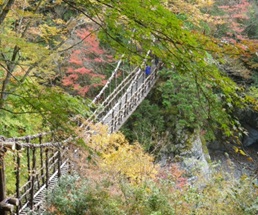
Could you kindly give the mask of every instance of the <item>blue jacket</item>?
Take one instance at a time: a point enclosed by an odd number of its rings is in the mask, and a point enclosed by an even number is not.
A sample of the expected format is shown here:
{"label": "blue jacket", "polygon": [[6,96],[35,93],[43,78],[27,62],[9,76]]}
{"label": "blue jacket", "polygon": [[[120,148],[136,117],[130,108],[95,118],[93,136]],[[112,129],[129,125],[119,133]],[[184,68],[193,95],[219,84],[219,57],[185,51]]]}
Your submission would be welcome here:
{"label": "blue jacket", "polygon": [[145,73],[146,75],[150,75],[151,73],[151,67],[150,66],[146,66]]}

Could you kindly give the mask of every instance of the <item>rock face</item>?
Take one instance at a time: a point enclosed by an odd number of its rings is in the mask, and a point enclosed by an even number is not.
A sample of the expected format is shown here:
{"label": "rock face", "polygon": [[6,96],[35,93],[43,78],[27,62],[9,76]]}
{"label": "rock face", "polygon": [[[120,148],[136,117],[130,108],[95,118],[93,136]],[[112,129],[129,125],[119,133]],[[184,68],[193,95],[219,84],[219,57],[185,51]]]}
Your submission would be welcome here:
{"label": "rock face", "polygon": [[249,146],[253,144],[258,143],[258,113],[251,111],[244,111],[246,112],[241,112],[240,121],[242,125],[246,130],[247,131],[247,135],[244,136],[242,140],[243,145],[245,146]]}
{"label": "rock face", "polygon": [[168,155],[164,153],[161,159],[160,163],[163,167],[164,166],[171,161],[171,162],[175,162],[179,164],[185,171],[188,177],[192,177],[196,175],[196,173],[200,173],[204,175],[208,175],[209,173],[209,166],[208,162],[210,159],[209,153],[205,143],[202,140],[198,132],[193,133],[185,132],[187,131],[183,131],[179,133],[178,132],[175,142],[171,143],[172,146],[171,149],[172,152]]}
{"label": "rock face", "polygon": [[208,175],[209,173],[209,165],[207,160],[210,160],[210,158],[207,150],[206,149],[205,143],[203,143],[200,137],[200,135],[196,134],[192,134],[187,140],[187,148],[182,148],[181,151],[180,155],[183,159],[181,164],[184,169],[189,173],[192,174],[196,172],[198,172],[204,175]]}

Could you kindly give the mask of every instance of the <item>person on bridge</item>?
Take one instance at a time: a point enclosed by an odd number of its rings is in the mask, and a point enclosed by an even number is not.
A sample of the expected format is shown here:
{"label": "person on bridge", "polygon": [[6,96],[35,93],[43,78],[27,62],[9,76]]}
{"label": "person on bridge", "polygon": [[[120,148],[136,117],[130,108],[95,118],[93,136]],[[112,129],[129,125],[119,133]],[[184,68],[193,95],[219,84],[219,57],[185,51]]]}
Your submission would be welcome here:
{"label": "person on bridge", "polygon": [[146,76],[149,76],[151,73],[151,66],[146,66],[145,71]]}

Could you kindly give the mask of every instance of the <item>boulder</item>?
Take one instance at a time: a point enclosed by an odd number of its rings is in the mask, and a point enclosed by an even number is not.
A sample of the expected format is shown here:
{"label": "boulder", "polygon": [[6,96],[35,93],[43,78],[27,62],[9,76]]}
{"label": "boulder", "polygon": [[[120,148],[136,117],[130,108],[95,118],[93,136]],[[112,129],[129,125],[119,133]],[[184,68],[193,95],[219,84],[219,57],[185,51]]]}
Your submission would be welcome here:
{"label": "boulder", "polygon": [[186,143],[187,147],[181,150],[180,156],[182,157],[182,162],[181,164],[183,168],[188,172],[186,173],[192,174],[197,172],[202,174],[204,175],[208,175],[209,173],[209,167],[208,160],[210,160],[209,154],[206,146],[203,142],[200,136],[201,135],[194,133],[196,134],[193,134],[188,138]]}
{"label": "boulder", "polygon": [[163,166],[165,166],[170,163],[178,163],[185,171],[188,177],[193,177],[200,173],[204,175],[208,175],[210,171],[209,170],[209,165],[208,163],[210,160],[209,152],[207,148],[206,143],[201,137],[198,131],[191,133],[188,131],[183,130],[177,133],[176,138],[171,144],[169,153],[166,151],[163,152],[159,163]]}

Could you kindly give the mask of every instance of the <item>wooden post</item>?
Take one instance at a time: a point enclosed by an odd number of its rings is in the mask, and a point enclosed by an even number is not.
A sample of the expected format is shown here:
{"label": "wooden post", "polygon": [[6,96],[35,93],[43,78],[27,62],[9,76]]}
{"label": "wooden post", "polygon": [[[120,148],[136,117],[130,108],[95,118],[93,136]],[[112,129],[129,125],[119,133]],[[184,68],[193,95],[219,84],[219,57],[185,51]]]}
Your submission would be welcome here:
{"label": "wooden post", "polygon": [[48,188],[49,175],[48,162],[49,159],[48,148],[46,148],[45,153],[45,165],[46,171],[45,169],[46,173],[46,178],[45,182],[46,184],[46,188]]}
{"label": "wooden post", "polygon": [[62,163],[61,158],[61,146],[58,150],[58,178],[62,177],[61,176],[61,161]]}
{"label": "wooden post", "polygon": [[[43,154],[43,149],[44,148],[40,147],[40,162],[41,172],[40,176],[42,181],[41,185],[43,185],[45,183],[44,178],[45,177],[41,177],[44,175],[44,169]],[[39,138],[39,143],[41,146],[42,142],[42,135],[40,135]]]}
{"label": "wooden post", "polygon": [[111,123],[111,127],[110,130],[111,128],[110,132],[113,133],[114,129],[114,109],[112,110]]}
{"label": "wooden post", "polygon": [[[29,182],[30,178],[30,173],[31,169],[30,164],[30,149],[31,148],[27,147],[27,165],[28,179]],[[29,143],[29,139],[26,139],[26,142]]]}
{"label": "wooden post", "polygon": [[[19,199],[20,197],[20,155],[16,144],[16,151],[17,149],[16,155],[17,153],[16,168],[16,198]],[[20,204],[19,206],[18,204],[16,212],[17,214],[18,215],[19,215],[19,208]]]}
{"label": "wooden post", "polygon": [[[5,195],[6,189],[5,191],[6,186],[5,179],[5,172],[4,159],[5,149],[2,147],[0,150],[0,202],[4,200],[5,199]],[[6,215],[6,213],[5,209],[0,207],[0,215]]]}
{"label": "wooden post", "polygon": [[[71,174],[72,172],[72,163],[71,162],[72,158],[71,157],[69,157],[73,155],[69,155],[68,158],[68,174]],[[66,155],[66,151],[69,152],[67,151],[72,151],[73,149],[74,153],[72,154],[74,154],[78,151],[75,149],[74,151],[73,148],[68,147],[70,146],[65,146],[68,148],[64,148],[64,152]]]}
{"label": "wooden post", "polygon": [[52,171],[50,169],[51,173],[49,174],[51,174],[55,173],[57,166],[56,164],[55,166],[55,161],[58,155],[56,154],[55,156],[55,152],[57,152],[52,148],[51,147],[51,152],[50,161],[51,159],[50,166],[51,164],[53,168]]}
{"label": "wooden post", "polygon": [[32,150],[32,168],[30,174],[30,186],[31,184],[30,189],[30,208],[33,209],[34,201],[33,203],[34,199],[34,187],[35,189],[34,185],[36,172],[36,162],[35,147],[33,147]]}

